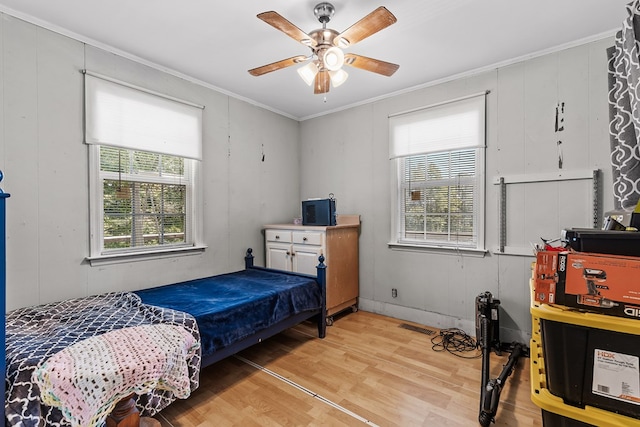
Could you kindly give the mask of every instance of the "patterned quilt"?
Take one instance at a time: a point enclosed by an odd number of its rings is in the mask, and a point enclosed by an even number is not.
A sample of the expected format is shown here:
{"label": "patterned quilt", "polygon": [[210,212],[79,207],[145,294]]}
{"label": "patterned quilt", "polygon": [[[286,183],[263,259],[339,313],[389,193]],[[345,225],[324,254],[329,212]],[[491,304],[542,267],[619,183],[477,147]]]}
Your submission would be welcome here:
{"label": "patterned quilt", "polygon": [[[6,314],[6,328],[7,395],[5,401],[5,412],[9,426],[41,427],[46,426],[61,427],[70,425],[59,409],[44,404],[40,397],[40,388],[31,381],[32,375],[38,366],[60,351],[89,338],[119,329],[150,324],[162,324],[178,325],[190,332],[199,344],[201,338],[195,318],[186,313],[143,304],[138,296],[132,293],[115,292],[106,294],[69,300],[37,306],[18,309]],[[165,390],[155,390],[137,397],[137,405],[143,416],[153,416],[177,398],[172,392]],[[197,388],[200,368],[200,352],[198,349],[188,361],[188,369],[191,392]]]}

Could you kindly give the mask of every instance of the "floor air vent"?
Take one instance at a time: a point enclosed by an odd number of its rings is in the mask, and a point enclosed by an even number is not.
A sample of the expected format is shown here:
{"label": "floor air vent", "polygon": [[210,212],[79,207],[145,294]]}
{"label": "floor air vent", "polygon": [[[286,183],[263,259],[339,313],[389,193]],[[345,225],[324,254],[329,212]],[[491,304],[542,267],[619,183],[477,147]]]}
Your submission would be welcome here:
{"label": "floor air vent", "polygon": [[412,325],[404,323],[403,323],[398,326],[400,327],[409,330],[422,333],[428,335],[433,335],[436,331]]}

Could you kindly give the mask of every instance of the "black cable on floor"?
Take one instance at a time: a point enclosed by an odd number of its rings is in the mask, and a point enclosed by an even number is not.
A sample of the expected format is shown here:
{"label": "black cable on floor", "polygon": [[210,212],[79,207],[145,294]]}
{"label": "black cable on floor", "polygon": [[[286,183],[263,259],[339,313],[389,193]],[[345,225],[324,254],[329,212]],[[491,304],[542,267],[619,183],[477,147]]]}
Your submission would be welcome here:
{"label": "black cable on floor", "polygon": [[[432,345],[432,350],[437,351],[446,351],[458,357],[469,359],[479,358],[483,355],[478,351],[478,347],[475,339],[460,329],[456,328],[450,328],[448,329],[442,329],[439,334],[431,339]],[[472,356],[467,356],[463,354],[472,351],[476,352],[476,354]]]}

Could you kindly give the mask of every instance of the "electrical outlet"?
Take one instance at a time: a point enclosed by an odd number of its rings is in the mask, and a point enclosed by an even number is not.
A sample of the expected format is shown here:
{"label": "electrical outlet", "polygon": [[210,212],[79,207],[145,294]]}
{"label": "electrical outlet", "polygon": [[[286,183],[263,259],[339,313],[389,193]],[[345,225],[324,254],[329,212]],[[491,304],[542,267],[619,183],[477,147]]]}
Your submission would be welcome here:
{"label": "electrical outlet", "polygon": [[396,288],[392,288],[392,297],[395,298],[397,297],[397,290]]}

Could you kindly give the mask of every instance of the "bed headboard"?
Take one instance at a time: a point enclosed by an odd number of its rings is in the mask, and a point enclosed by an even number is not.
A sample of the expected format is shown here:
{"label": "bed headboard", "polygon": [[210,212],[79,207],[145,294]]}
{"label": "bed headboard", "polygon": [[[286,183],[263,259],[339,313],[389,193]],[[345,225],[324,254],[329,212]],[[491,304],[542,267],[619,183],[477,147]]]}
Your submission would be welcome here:
{"label": "bed headboard", "polygon": [[[6,313],[6,235],[5,216],[6,200],[10,195],[6,193],[0,188],[0,284],[1,288],[0,295],[0,303],[3,313]],[[1,348],[1,372],[6,372],[5,349],[4,344]],[[5,396],[5,381],[0,381],[0,396]],[[1,342],[5,342],[5,324],[3,321],[1,329]],[[5,414],[4,411],[4,405],[1,405],[0,412],[2,422],[4,423]],[[0,171],[0,182],[2,181],[3,175],[2,171]]]}

